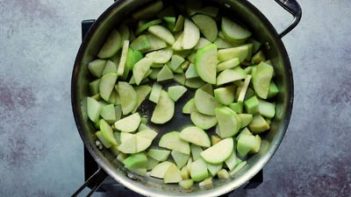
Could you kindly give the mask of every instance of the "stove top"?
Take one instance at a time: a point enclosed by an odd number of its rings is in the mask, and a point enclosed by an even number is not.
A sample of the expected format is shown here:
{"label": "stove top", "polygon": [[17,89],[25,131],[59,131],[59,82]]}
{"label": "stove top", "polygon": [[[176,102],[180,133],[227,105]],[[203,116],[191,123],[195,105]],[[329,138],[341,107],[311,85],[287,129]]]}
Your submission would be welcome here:
{"label": "stove top", "polygon": [[[142,195],[136,193],[126,188],[107,175],[98,165],[88,151],[84,147],[84,159],[85,179],[85,183],[71,196],[76,196],[85,187],[91,188],[91,192],[87,195],[89,196],[95,191],[104,192],[105,196],[120,196],[137,197],[141,197]],[[263,172],[262,170],[257,174],[255,175],[243,189],[250,189],[255,188],[263,182]],[[91,19],[82,21],[82,38],[84,38],[89,29],[96,20]],[[222,196],[228,196],[231,194],[229,193]]]}

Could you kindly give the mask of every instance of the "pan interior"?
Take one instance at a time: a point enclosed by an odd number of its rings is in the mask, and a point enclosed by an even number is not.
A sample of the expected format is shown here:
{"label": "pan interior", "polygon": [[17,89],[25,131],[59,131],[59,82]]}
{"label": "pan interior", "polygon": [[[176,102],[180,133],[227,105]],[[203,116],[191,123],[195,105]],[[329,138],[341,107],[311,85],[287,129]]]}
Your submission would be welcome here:
{"label": "pan interior", "polygon": [[[230,191],[244,184],[260,170],[271,157],[279,145],[285,133],[290,117],[292,102],[293,83],[290,63],[284,47],[276,32],[270,23],[259,11],[246,1],[228,0],[204,1],[207,3],[220,7],[227,16],[234,18],[240,21],[244,24],[254,33],[254,37],[264,44],[264,48],[265,52],[272,61],[275,68],[275,75],[274,79],[278,84],[280,91],[276,101],[277,105],[276,116],[272,121],[271,130],[263,138],[262,148],[259,153],[248,159],[248,165],[233,178],[227,181],[215,180],[213,189],[209,190],[200,190],[195,187],[193,191],[189,193],[179,188],[179,185],[166,185],[160,180],[147,177],[142,177],[128,173],[109,151],[105,150],[98,150],[95,144],[96,138],[94,134],[95,130],[93,126],[88,120],[86,113],[86,97],[88,94],[88,83],[91,79],[88,72],[87,64],[94,59],[107,34],[124,20],[129,18],[129,13],[148,4],[152,0],[119,0],[104,12],[97,21],[87,35],[78,53],[73,73],[72,84],[72,103],[78,129],[83,140],[87,148],[95,159],[105,170],[108,174],[129,188],[145,195],[154,196],[176,196],[185,195],[200,196],[205,194],[208,196],[216,196]],[[170,123],[161,126],[150,125],[160,132],[159,136],[166,132],[174,130],[179,130],[190,122],[190,117],[181,113],[182,107],[187,100],[193,96],[193,91],[189,91],[176,105],[176,109],[175,116]],[[151,102],[147,101],[142,104],[140,112],[151,117],[152,110],[155,106]],[[159,142],[156,138],[155,143]]]}

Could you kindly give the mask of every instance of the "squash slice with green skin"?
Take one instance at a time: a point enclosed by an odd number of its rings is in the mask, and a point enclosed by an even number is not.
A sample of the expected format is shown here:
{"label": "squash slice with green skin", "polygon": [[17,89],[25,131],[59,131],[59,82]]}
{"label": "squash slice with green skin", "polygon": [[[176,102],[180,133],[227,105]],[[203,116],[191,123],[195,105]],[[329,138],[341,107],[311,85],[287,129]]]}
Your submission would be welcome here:
{"label": "squash slice with green skin", "polygon": [[101,98],[105,100],[106,101],[108,101],[110,96],[112,92],[118,77],[116,73],[109,73],[102,76],[102,77],[99,84],[99,90]]}
{"label": "squash slice with green skin", "polygon": [[195,161],[191,164],[190,174],[193,181],[199,182],[207,178],[209,175],[207,168],[207,165],[205,161],[201,159],[199,159]]}
{"label": "squash slice with green skin", "polygon": [[181,181],[182,180],[180,171],[174,163],[172,163],[168,168],[164,175],[164,183],[177,183]]}
{"label": "squash slice with green skin", "polygon": [[157,37],[158,37],[166,42],[171,45],[175,42],[175,39],[171,32],[166,28],[162,26],[158,25],[155,25],[148,28],[148,30],[149,32]]}
{"label": "squash slice with green skin", "polygon": [[158,161],[163,161],[167,160],[170,154],[170,151],[169,150],[159,149],[152,148],[147,152],[148,156]]}
{"label": "squash slice with green skin", "polygon": [[123,76],[124,72],[125,72],[125,68],[128,54],[129,44],[129,40],[125,40],[123,43],[122,52],[120,60],[117,71],[117,73],[119,76]]}
{"label": "squash slice with green skin", "polygon": [[163,179],[168,169],[173,163],[172,163],[168,161],[163,161],[165,162],[160,163],[153,168],[150,174],[150,176]]}
{"label": "squash slice with green skin", "polygon": [[193,123],[198,127],[205,130],[213,127],[217,124],[217,120],[215,116],[211,116],[202,114],[198,112],[195,110],[196,111],[192,111],[190,117]]}
{"label": "squash slice with green skin", "polygon": [[112,31],[107,38],[105,42],[101,48],[97,56],[100,58],[107,58],[111,57],[119,51],[122,46],[122,38],[120,32],[116,30],[112,30]]}
{"label": "squash slice with green skin", "polygon": [[209,94],[203,90],[201,89],[199,89],[195,91],[194,102],[197,110],[201,113],[207,115],[215,115],[215,109],[217,105],[216,101],[213,96]]}
{"label": "squash slice with green skin", "polygon": [[126,132],[135,132],[139,126],[140,124],[141,118],[139,114],[140,113],[135,113],[131,115],[130,115],[119,120],[115,122],[115,128],[121,131]]}
{"label": "squash slice with green skin", "polygon": [[267,99],[268,97],[270,86],[273,75],[273,67],[270,65],[263,62],[261,62],[257,67],[255,71],[252,75],[252,84],[256,93],[260,98]]}
{"label": "squash slice with green skin", "polygon": [[214,43],[200,49],[196,52],[195,61],[195,66],[197,74],[199,75],[202,80],[208,83],[212,84],[216,84],[216,69],[218,61],[217,58],[217,47]]}
{"label": "squash slice with green skin", "polygon": [[171,59],[173,52],[171,49],[162,49],[160,50],[151,52],[147,54],[146,53],[146,57],[150,58],[153,62],[158,64],[162,64],[166,63]]}
{"label": "squash slice with green skin", "polygon": [[226,38],[232,42],[239,42],[247,39],[253,34],[245,28],[239,25],[228,18],[223,16],[221,25],[223,33],[225,37]]}
{"label": "squash slice with green skin", "polygon": [[138,154],[134,154],[128,157],[124,160],[123,161],[124,166],[129,169],[130,169],[147,168],[147,160],[148,160],[145,154],[143,153],[136,153]]}
{"label": "squash slice with green skin", "polygon": [[218,32],[217,25],[215,21],[215,20],[208,16],[206,15],[198,14],[194,16],[193,15],[192,19],[194,22],[199,28],[204,37],[208,39],[209,41],[214,42],[217,37]]}
{"label": "squash slice with green skin", "polygon": [[171,150],[175,150],[185,154],[190,154],[190,144],[184,141],[180,138],[180,133],[176,131],[172,131],[162,136],[160,140],[158,145],[161,147],[166,148]]}
{"label": "squash slice with green skin", "polygon": [[137,103],[134,110],[133,111],[133,112],[137,112],[136,111],[146,98],[150,93],[151,91],[151,87],[147,85],[142,85],[137,87],[136,86],[135,90],[137,97]]}
{"label": "squash slice with green skin", "polygon": [[191,49],[195,47],[198,42],[200,38],[200,31],[198,27],[192,22],[188,19],[185,19],[184,24],[184,33],[182,43],[182,48],[188,50],[186,49]]}
{"label": "squash slice with green skin", "polygon": [[138,86],[144,78],[146,74],[150,71],[150,66],[151,66],[153,62],[150,58],[146,57],[144,58],[143,58],[136,63],[133,68],[133,74],[135,81],[135,82]]}
{"label": "squash slice with green skin", "polygon": [[118,145],[118,144],[115,138],[114,137],[112,128],[110,126],[105,120],[101,119],[99,123],[100,128],[102,136],[112,145]]}
{"label": "squash slice with green skin", "polygon": [[137,96],[135,91],[133,87],[126,82],[119,81],[117,85],[117,91],[120,97],[120,101],[123,115],[126,115],[133,111],[137,103]]}
{"label": "squash slice with green skin", "polygon": [[127,137],[129,138],[123,141],[121,140],[122,143],[118,146],[118,150],[122,152],[122,153],[129,154],[133,154],[137,152],[137,142],[136,135],[132,134],[129,136],[131,137]]}
{"label": "squash slice with green skin", "polygon": [[162,91],[159,100],[154,110],[150,121],[156,124],[163,124],[169,121],[173,117],[174,113],[175,106],[174,102],[168,95],[163,89]]}
{"label": "squash slice with green skin", "polygon": [[247,44],[241,46],[230,48],[222,49],[218,51],[218,58],[220,62],[229,60],[233,58],[238,58],[240,62],[242,62],[246,59],[249,59],[251,56],[253,44]]}
{"label": "squash slice with green skin", "polygon": [[97,121],[98,121],[102,107],[103,107],[101,103],[97,101],[93,98],[89,97],[87,97],[87,111],[88,117],[91,121],[95,123]]}
{"label": "squash slice with green skin", "polygon": [[221,85],[229,83],[240,80],[244,79],[246,77],[246,73],[245,72],[242,68],[238,67],[239,68],[232,69],[228,69],[221,72],[217,77],[217,85]]}
{"label": "squash slice with green skin", "polygon": [[211,144],[210,140],[208,136],[205,131],[197,127],[193,126],[191,126],[184,128],[180,133],[180,138],[183,140],[196,145],[203,147],[209,147]]}
{"label": "squash slice with green skin", "polygon": [[241,127],[241,121],[238,115],[228,107],[219,107],[221,108],[216,108],[215,113],[216,111],[216,117],[218,121],[219,131],[219,136],[223,138],[230,137],[234,136],[239,130]]}
{"label": "squash slice with green skin", "polygon": [[175,150],[174,149],[171,153],[171,155],[173,159],[178,167],[179,168],[183,167],[187,162],[189,158],[189,155],[187,154],[185,154]]}
{"label": "squash slice with green skin", "polygon": [[234,146],[234,142],[232,138],[227,138],[222,140],[216,144],[205,150],[201,153],[201,157],[207,162],[213,164],[218,164],[223,162],[229,158],[233,151]]}
{"label": "squash slice with green skin", "polygon": [[104,69],[107,62],[106,60],[98,59],[91,61],[88,65],[89,72],[96,77],[101,77]]}

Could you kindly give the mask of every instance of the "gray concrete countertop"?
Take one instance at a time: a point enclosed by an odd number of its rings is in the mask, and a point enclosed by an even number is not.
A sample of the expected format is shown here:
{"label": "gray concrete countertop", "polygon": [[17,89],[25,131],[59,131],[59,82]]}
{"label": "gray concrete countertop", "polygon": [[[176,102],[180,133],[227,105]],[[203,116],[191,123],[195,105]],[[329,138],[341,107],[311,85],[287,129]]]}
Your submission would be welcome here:
{"label": "gray concrete countertop", "polygon": [[[95,18],[112,3],[112,1],[90,0],[85,1],[71,0],[16,0],[10,1],[0,0],[0,93],[0,196],[68,196],[83,182],[83,146],[75,125],[70,104],[70,80],[73,62],[81,40],[80,20]],[[351,22],[351,0],[321,0],[319,1],[300,1],[303,9],[303,18],[300,25],[283,39],[291,59],[295,82],[295,99],[292,117],[286,137],[274,157],[264,169],[264,182],[257,189],[235,192],[240,196],[350,196],[351,190],[351,81]],[[278,30],[289,24],[291,17],[272,1],[263,1],[253,1],[272,22]]]}

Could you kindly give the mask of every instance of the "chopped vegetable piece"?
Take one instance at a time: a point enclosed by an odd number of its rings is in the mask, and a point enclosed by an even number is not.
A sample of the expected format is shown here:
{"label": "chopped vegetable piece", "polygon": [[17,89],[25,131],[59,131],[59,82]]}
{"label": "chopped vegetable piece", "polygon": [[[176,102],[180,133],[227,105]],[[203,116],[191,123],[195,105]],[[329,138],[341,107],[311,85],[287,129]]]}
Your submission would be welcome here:
{"label": "chopped vegetable piece", "polygon": [[139,126],[141,119],[139,113],[133,113],[135,114],[130,115],[119,120],[114,124],[116,129],[117,129],[124,132],[135,132]]}
{"label": "chopped vegetable piece", "polygon": [[222,62],[217,65],[217,72],[218,72],[228,69],[234,68],[240,65],[240,63],[239,58],[233,58]]}
{"label": "chopped vegetable piece", "polygon": [[172,164],[172,163],[168,161],[163,161],[165,162],[160,163],[153,168],[150,174],[150,176],[163,179],[165,175],[165,174],[168,169]]}
{"label": "chopped vegetable piece", "polygon": [[137,96],[135,91],[133,87],[127,83],[125,82],[120,81],[117,85],[117,92],[119,93],[122,110],[123,115],[126,115],[133,111],[137,103]]}
{"label": "chopped vegetable piece", "polygon": [[122,52],[120,60],[118,67],[117,73],[119,76],[123,76],[125,67],[128,54],[129,42],[129,40],[125,40],[123,43]]}
{"label": "chopped vegetable piece", "polygon": [[175,42],[175,39],[170,31],[164,27],[159,25],[155,25],[148,28],[148,31],[153,34],[153,35],[158,37],[166,42],[171,45]]}
{"label": "chopped vegetable piece", "polygon": [[148,29],[149,27],[160,24],[163,21],[160,19],[154,19],[156,20],[152,20],[148,22],[142,22],[144,21],[139,22],[136,30],[136,34],[139,34]]}
{"label": "chopped vegetable piece", "polygon": [[150,67],[152,64],[153,63],[151,59],[147,57],[145,57],[137,62],[133,68],[133,74],[136,84],[139,85],[144,78],[146,74],[150,71]]}
{"label": "chopped vegetable piece", "polygon": [[180,133],[180,138],[183,140],[196,145],[204,147],[208,147],[211,145],[210,140],[208,136],[205,131],[197,127],[193,126],[191,126],[184,128]]}
{"label": "chopped vegetable piece", "polygon": [[158,161],[163,161],[167,160],[170,154],[170,151],[169,150],[157,149],[153,148],[149,150],[147,154],[148,154],[148,156]]}
{"label": "chopped vegetable piece", "polygon": [[219,179],[229,179],[230,177],[228,171],[224,169],[220,169],[222,170],[218,171],[217,175]]}
{"label": "chopped vegetable piece", "polygon": [[222,139],[216,135],[212,135],[211,138],[211,144],[214,145],[221,141]]}
{"label": "chopped vegetable piece", "polygon": [[191,112],[191,119],[195,126],[196,126],[202,129],[206,129],[205,130],[213,127],[217,124],[217,120],[215,116],[211,116],[202,114],[195,110]]}
{"label": "chopped vegetable piece", "polygon": [[114,137],[112,128],[110,126],[105,120],[101,119],[99,122],[99,124],[101,132],[102,137],[112,145],[118,145],[116,139]]}
{"label": "chopped vegetable piece", "polygon": [[156,83],[154,83],[152,87],[150,95],[149,100],[157,104],[159,101],[160,96],[162,91],[162,86]]}
{"label": "chopped vegetable piece", "polygon": [[147,85],[142,85],[137,87],[136,86],[135,90],[137,97],[137,103],[133,111],[134,112],[136,112],[139,107],[150,93],[151,91],[151,87]]}
{"label": "chopped vegetable piece", "polygon": [[271,80],[273,76],[273,67],[270,65],[263,62],[261,62],[257,67],[255,71],[252,75],[252,81],[253,87],[256,93],[260,98],[267,99],[270,87]]}
{"label": "chopped vegetable piece", "polygon": [[184,34],[183,38],[182,47],[184,49],[191,49],[196,46],[200,38],[200,31],[198,27],[192,22],[188,19],[185,19],[184,24]]}
{"label": "chopped vegetable piece", "polygon": [[209,172],[210,172],[211,176],[215,176],[219,170],[221,170],[223,165],[221,164],[223,163],[217,164],[211,164],[207,163],[207,167]]}
{"label": "chopped vegetable piece", "polygon": [[87,110],[88,118],[93,122],[97,122],[99,118],[102,107],[102,104],[94,99],[90,97],[87,97]]}
{"label": "chopped vegetable piece", "polygon": [[122,46],[122,38],[120,32],[116,30],[112,30],[112,31],[107,38],[105,42],[102,46],[97,56],[100,58],[107,58],[111,57],[119,51]]}
{"label": "chopped vegetable piece", "polygon": [[214,43],[200,49],[196,52],[195,63],[195,67],[198,74],[202,80],[211,84],[216,84],[216,69],[218,60],[217,59],[217,47]]}
{"label": "chopped vegetable piece", "polygon": [[203,90],[202,89],[198,89],[195,93],[194,100],[195,105],[197,110],[201,113],[207,115],[215,115],[215,109],[217,105],[216,101],[213,96],[209,94]]}
{"label": "chopped vegetable piece", "polygon": [[172,150],[176,150],[182,153],[186,154],[190,154],[190,148],[189,143],[186,142],[180,139],[180,133],[176,131],[172,131],[172,132],[167,133],[161,137],[161,138],[158,145],[161,147],[166,148]]}
{"label": "chopped vegetable piece", "polygon": [[115,73],[109,73],[102,76],[102,77],[99,84],[99,90],[101,98],[105,100],[106,101],[108,101],[111,94],[113,90],[115,84],[117,80],[117,74]]}
{"label": "chopped vegetable piece", "polygon": [[218,88],[214,90],[214,95],[216,100],[220,103],[224,105],[228,105],[233,102],[234,102],[235,97],[234,93],[235,91],[234,86],[227,86],[219,88]]}
{"label": "chopped vegetable piece", "polygon": [[184,86],[176,85],[177,86],[172,86],[168,88],[168,94],[171,99],[176,102],[179,98],[183,96],[187,90]]}
{"label": "chopped vegetable piece", "polygon": [[94,76],[97,77],[101,77],[104,69],[107,62],[106,60],[98,59],[91,61],[88,65],[89,72]]}
{"label": "chopped vegetable piece", "polygon": [[116,121],[116,114],[114,104],[108,104],[110,105],[106,105],[102,106],[100,114],[102,118],[108,122],[108,123],[112,123]]}
{"label": "chopped vegetable piece", "polygon": [[198,159],[200,159],[201,155],[200,157],[200,154],[203,150],[201,147],[193,144],[191,144],[191,151],[192,157],[194,161]]}
{"label": "chopped vegetable piece", "polygon": [[191,79],[187,79],[185,82],[185,86],[191,88],[195,89],[199,88],[204,85],[205,85],[205,82],[199,78],[193,78]]}
{"label": "chopped vegetable piece", "polygon": [[217,25],[215,21],[215,20],[208,16],[206,15],[198,14],[194,16],[193,15],[192,19],[197,26],[200,30],[204,37],[208,39],[209,41],[214,42],[217,37],[218,32]]}
{"label": "chopped vegetable piece", "polygon": [[249,125],[249,127],[252,132],[256,134],[256,133],[260,133],[265,131],[269,129],[270,129],[270,125],[268,123],[263,117],[259,115],[255,115]]}
{"label": "chopped vegetable piece", "polygon": [[228,18],[223,16],[221,25],[224,36],[229,40],[233,42],[234,42],[240,41],[248,39],[251,35],[251,32],[249,31],[245,28],[239,25]]}
{"label": "chopped vegetable piece", "polygon": [[150,49],[151,48],[151,44],[149,39],[150,38],[145,35],[141,35],[135,39],[131,42],[130,47],[135,50],[141,51],[145,51]]}
{"label": "chopped vegetable piece", "polygon": [[229,104],[229,108],[230,108],[237,113],[242,113],[243,109],[243,103],[241,102],[235,102],[237,103],[233,103]]}
{"label": "chopped vegetable piece", "polygon": [[228,107],[219,107],[221,108],[216,108],[215,113],[216,111],[216,117],[218,121],[219,131],[219,136],[223,138],[234,136],[239,130],[241,127],[241,121],[238,115]]}
{"label": "chopped vegetable piece", "polygon": [[173,52],[171,49],[162,49],[160,50],[151,52],[147,54],[146,53],[146,57],[149,57],[152,61],[154,63],[162,64],[166,63],[171,59]]}
{"label": "chopped vegetable piece", "polygon": [[154,110],[150,121],[156,124],[163,124],[169,121],[173,117],[174,113],[175,105],[173,100],[169,98],[168,93],[162,90],[161,93],[160,98]]}
{"label": "chopped vegetable piece", "polygon": [[239,68],[229,69],[225,70],[220,73],[217,77],[217,85],[221,85],[232,82],[244,79],[246,77],[246,73],[245,72],[242,68],[238,67]]}
{"label": "chopped vegetable piece", "polygon": [[271,82],[268,94],[268,98],[271,98],[275,96],[279,93],[279,90],[276,84],[272,81]]}
{"label": "chopped vegetable piece", "polygon": [[179,182],[179,186],[186,190],[188,190],[192,188],[193,184],[193,180],[189,179],[190,180],[183,180]]}
{"label": "chopped vegetable piece", "polygon": [[245,101],[244,103],[246,111],[251,114],[254,114],[258,112],[259,101],[256,96],[254,96],[250,98]]}
{"label": "chopped vegetable piece", "polygon": [[164,183],[177,183],[181,181],[182,180],[180,171],[175,164],[172,163],[168,168],[166,172],[165,171],[164,179]]}
{"label": "chopped vegetable piece", "polygon": [[128,157],[124,160],[123,161],[124,166],[129,169],[130,169],[147,168],[147,160],[148,160],[145,154],[143,153],[136,153],[138,154],[134,154]]}
{"label": "chopped vegetable piece", "polygon": [[194,64],[190,64],[185,74],[185,78],[188,79],[196,78],[199,77],[199,76],[195,68],[195,65]]}
{"label": "chopped vegetable piece", "polygon": [[199,187],[203,189],[210,189],[214,186],[213,185],[212,177],[210,177],[206,179],[199,183]]}
{"label": "chopped vegetable piece", "polygon": [[110,142],[102,135],[101,131],[97,131],[95,134],[99,140],[103,145],[105,148],[110,148],[112,146]]}
{"label": "chopped vegetable piece", "polygon": [[199,182],[205,179],[209,176],[206,163],[201,159],[199,159],[195,161],[191,164],[191,167],[190,174],[193,181]]}
{"label": "chopped vegetable piece", "polygon": [[268,102],[263,100],[259,100],[258,111],[261,115],[267,118],[273,118],[275,115],[275,104],[273,103]]}
{"label": "chopped vegetable piece", "polygon": [[179,168],[183,167],[187,162],[189,158],[189,155],[187,154],[185,154],[175,150],[172,150],[171,154],[173,159],[178,167]]}
{"label": "chopped vegetable piece", "polygon": [[229,60],[233,58],[238,58],[240,62],[242,62],[246,59],[249,59],[251,56],[252,48],[252,44],[247,44],[241,46],[230,48],[222,49],[218,51],[218,58],[220,62],[224,61]]}
{"label": "chopped vegetable piece", "polygon": [[172,72],[168,67],[166,64],[158,73],[157,76],[157,80],[158,82],[163,81],[164,81],[168,80],[173,79],[174,76]]}
{"label": "chopped vegetable piece", "polygon": [[227,138],[222,140],[216,144],[208,148],[201,153],[201,157],[207,162],[213,164],[218,164],[223,162],[229,158],[233,151],[234,145],[233,139],[231,138]]}
{"label": "chopped vegetable piece", "polygon": [[194,99],[190,99],[183,107],[182,109],[182,113],[187,114],[192,114],[190,113],[197,109],[195,107]]}

